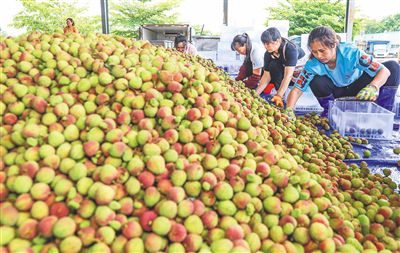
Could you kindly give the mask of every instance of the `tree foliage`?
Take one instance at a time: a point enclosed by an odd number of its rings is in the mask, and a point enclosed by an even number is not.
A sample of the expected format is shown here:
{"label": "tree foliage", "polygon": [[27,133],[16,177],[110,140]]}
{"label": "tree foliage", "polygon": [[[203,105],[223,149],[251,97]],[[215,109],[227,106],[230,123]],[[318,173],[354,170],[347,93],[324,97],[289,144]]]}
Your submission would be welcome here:
{"label": "tree foliage", "polygon": [[176,23],[177,18],[177,14],[172,12],[173,9],[179,6],[181,0],[167,0],[160,2],[161,1],[143,0],[122,0],[116,3],[111,3],[110,17],[111,23],[111,32],[118,35],[133,38],[138,38],[139,36],[138,30],[140,25],[147,24],[169,24]]}
{"label": "tree foliage", "polygon": [[194,29],[195,33],[195,35],[210,36],[214,35],[214,33],[206,29],[204,29],[203,25],[192,25],[192,29]]}
{"label": "tree foliage", "polygon": [[400,31],[400,13],[397,14],[393,15],[392,15],[385,18],[383,20],[384,26],[385,24],[386,31]]}
{"label": "tree foliage", "polygon": [[267,9],[270,12],[269,19],[285,20],[289,20],[290,27],[289,31],[289,35],[297,35],[309,33],[314,28],[318,26],[323,25],[332,27],[335,31],[340,32],[344,30],[345,18],[345,13],[346,7],[343,1],[339,0],[334,1],[330,0],[315,0],[311,1],[297,0],[283,0],[279,2],[277,7],[271,7]]}
{"label": "tree foliage", "polygon": [[382,20],[378,21],[379,20],[367,19],[363,22],[363,29],[366,34],[377,33],[389,32],[400,31],[400,13],[392,15],[386,17]]}
{"label": "tree foliage", "polygon": [[86,12],[88,7],[77,7],[78,0],[67,1],[65,0],[49,0],[45,1],[31,0],[19,0],[23,6],[23,10],[16,15],[13,20],[12,26],[16,28],[25,28],[28,32],[32,31],[36,31],[52,33],[62,29],[66,24],[66,19],[69,17],[73,18],[75,25],[81,33],[96,32],[100,31],[101,25],[101,20],[100,16],[82,16],[82,13]]}

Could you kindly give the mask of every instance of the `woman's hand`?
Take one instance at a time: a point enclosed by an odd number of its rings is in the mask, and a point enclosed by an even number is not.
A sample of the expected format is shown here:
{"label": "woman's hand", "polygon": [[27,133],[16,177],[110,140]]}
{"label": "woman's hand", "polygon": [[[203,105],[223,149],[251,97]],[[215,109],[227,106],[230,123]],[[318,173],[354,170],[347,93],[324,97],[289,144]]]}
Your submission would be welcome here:
{"label": "woman's hand", "polygon": [[289,85],[291,80],[292,80],[293,74],[295,67],[291,66],[289,66],[284,68],[284,76],[280,86],[277,92],[277,96],[278,95],[281,97],[283,97]]}
{"label": "woman's hand", "polygon": [[278,95],[275,95],[271,100],[271,102],[273,102],[277,105],[275,106],[282,107],[284,106],[282,99],[282,97]]}
{"label": "woman's hand", "polygon": [[257,95],[258,94],[261,94],[267,86],[269,83],[271,79],[270,73],[268,71],[264,71],[263,75],[262,76],[258,86],[256,90]]}
{"label": "woman's hand", "polygon": [[295,105],[300,96],[302,95],[303,91],[302,91],[296,87],[293,87],[289,94],[286,103],[287,101],[286,107],[289,108],[294,108]]}
{"label": "woman's hand", "polygon": [[374,101],[378,98],[379,94],[379,88],[378,88],[375,86],[370,84],[368,85],[362,89],[361,90],[356,96],[357,99],[361,100]]}

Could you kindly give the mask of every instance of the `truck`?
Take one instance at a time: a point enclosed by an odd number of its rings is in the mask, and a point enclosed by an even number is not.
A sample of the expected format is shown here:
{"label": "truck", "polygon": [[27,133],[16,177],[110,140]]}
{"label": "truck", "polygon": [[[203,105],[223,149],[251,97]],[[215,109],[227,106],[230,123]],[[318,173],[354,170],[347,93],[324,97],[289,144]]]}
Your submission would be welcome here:
{"label": "truck", "polygon": [[369,40],[371,41],[367,41],[367,44],[366,53],[371,54],[375,57],[378,58],[383,58],[388,56],[389,54],[389,48],[388,46],[390,41],[384,40]]}
{"label": "truck", "polygon": [[177,35],[182,35],[186,36],[187,40],[192,43],[192,29],[190,25],[186,24],[144,24],[139,27],[139,38],[142,40],[147,40],[154,45],[160,45],[165,47],[170,48],[174,47],[174,40]]}

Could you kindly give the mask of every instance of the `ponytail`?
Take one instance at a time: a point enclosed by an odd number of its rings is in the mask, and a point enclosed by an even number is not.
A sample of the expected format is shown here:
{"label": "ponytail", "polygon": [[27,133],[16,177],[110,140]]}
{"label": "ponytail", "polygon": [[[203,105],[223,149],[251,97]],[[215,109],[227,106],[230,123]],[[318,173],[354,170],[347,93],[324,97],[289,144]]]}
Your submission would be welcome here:
{"label": "ponytail", "polygon": [[231,49],[234,51],[236,51],[235,47],[238,43],[241,46],[246,46],[246,53],[245,62],[248,61],[250,61],[250,56],[252,48],[252,43],[247,33],[242,33],[244,34],[236,35],[234,38],[231,44]]}
{"label": "ponytail", "polygon": [[250,39],[248,34],[247,33],[243,33],[243,36],[247,37],[246,38],[246,54],[245,61],[249,61],[251,60],[250,57],[251,52],[252,48],[252,43]]}

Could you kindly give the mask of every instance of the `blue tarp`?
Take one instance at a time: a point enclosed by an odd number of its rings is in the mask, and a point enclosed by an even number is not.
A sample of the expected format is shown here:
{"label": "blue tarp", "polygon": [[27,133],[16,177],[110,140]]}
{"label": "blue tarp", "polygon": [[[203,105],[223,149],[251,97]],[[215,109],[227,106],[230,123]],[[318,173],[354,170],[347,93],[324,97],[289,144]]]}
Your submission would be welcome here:
{"label": "blue tarp", "polygon": [[[400,155],[393,154],[393,148],[400,148],[400,132],[396,124],[394,130],[393,135],[393,139],[385,141],[379,140],[369,140],[369,144],[363,145],[353,143],[353,150],[360,155],[361,158],[359,159],[346,160],[346,163],[359,163],[364,160],[369,164],[368,168],[374,173],[383,174],[383,169],[387,168],[392,171],[390,178],[399,185],[400,183],[400,169],[397,165],[397,161],[400,160]],[[363,158],[363,151],[367,149],[371,151],[371,158]]]}

